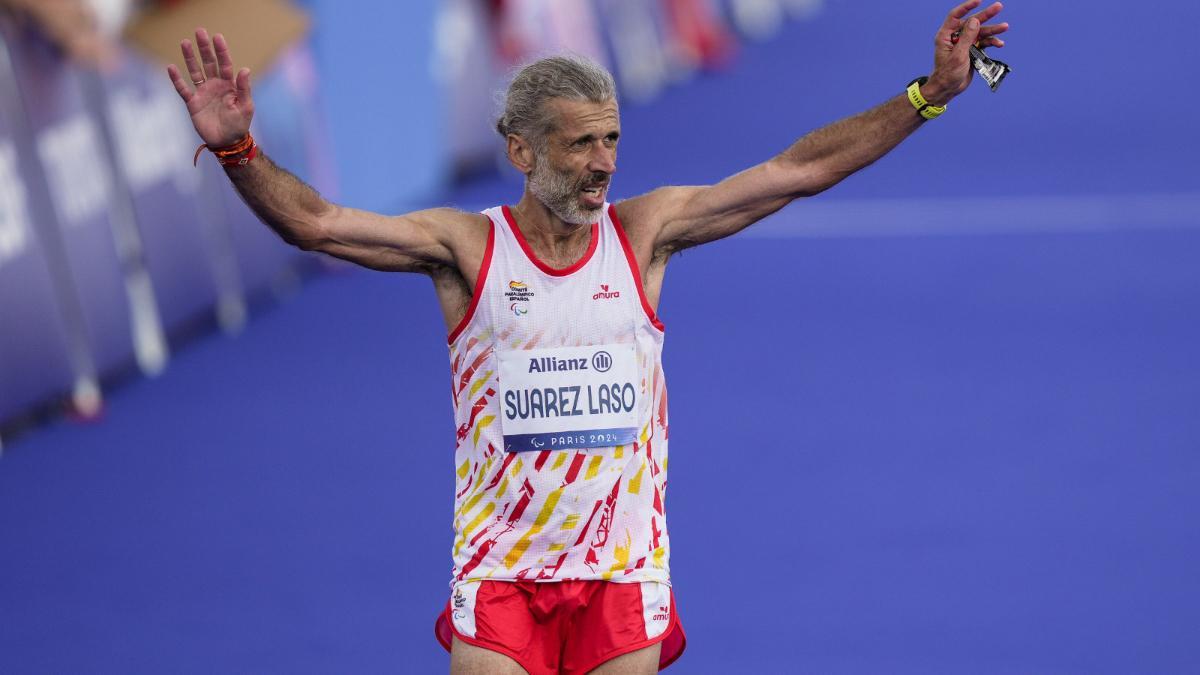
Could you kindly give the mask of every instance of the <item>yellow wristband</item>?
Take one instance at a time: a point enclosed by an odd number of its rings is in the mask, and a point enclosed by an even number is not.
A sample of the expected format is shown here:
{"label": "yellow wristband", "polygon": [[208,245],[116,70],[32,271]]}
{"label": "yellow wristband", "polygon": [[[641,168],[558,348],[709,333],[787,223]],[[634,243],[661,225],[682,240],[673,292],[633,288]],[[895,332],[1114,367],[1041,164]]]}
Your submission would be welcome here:
{"label": "yellow wristband", "polygon": [[928,81],[928,77],[920,77],[910,82],[907,88],[907,93],[908,99],[920,116],[927,120],[932,120],[944,113],[947,106],[934,106],[928,103],[920,91],[920,85]]}

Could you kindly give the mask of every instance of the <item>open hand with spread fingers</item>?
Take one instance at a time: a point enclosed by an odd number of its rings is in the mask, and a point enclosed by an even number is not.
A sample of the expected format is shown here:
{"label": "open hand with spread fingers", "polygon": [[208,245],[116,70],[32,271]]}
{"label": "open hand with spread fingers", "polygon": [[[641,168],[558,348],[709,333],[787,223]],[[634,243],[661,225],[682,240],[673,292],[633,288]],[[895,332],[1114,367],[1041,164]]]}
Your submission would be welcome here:
{"label": "open hand with spread fingers", "polygon": [[1007,31],[1010,26],[1005,22],[988,24],[1004,9],[999,1],[968,17],[969,13],[980,5],[983,0],[968,0],[951,11],[935,36],[934,68],[927,85],[921,86],[926,98],[934,105],[941,105],[968,88],[974,73],[970,59],[970,47],[976,43],[981,47],[1004,47],[1004,41],[997,36]]}
{"label": "open hand with spread fingers", "polygon": [[250,88],[250,69],[243,68],[235,72],[228,46],[223,36],[218,33],[211,37],[203,27],[195,32],[195,46],[186,38],[180,45],[191,86],[173,63],[166,70],[175,88],[185,103],[195,128],[201,139],[211,148],[227,147],[239,142],[248,134],[254,111]]}

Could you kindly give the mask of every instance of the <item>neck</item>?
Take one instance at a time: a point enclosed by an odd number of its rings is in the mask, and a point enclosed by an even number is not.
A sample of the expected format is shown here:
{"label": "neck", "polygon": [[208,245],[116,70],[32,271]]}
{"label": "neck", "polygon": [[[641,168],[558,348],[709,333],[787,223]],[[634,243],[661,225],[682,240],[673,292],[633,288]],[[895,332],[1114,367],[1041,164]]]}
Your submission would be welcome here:
{"label": "neck", "polygon": [[591,224],[580,225],[566,222],[552,212],[526,189],[520,202],[511,210],[526,240],[539,256],[547,260],[569,258],[573,256],[576,260],[590,244]]}

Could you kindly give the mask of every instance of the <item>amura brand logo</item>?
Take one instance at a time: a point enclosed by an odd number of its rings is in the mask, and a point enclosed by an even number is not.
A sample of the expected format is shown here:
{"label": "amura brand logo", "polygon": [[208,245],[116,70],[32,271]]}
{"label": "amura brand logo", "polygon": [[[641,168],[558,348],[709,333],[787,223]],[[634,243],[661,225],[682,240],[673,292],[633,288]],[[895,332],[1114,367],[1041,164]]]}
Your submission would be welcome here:
{"label": "amura brand logo", "polygon": [[609,291],[609,284],[600,284],[601,291],[593,295],[592,300],[608,299],[615,299],[620,297],[620,291]]}

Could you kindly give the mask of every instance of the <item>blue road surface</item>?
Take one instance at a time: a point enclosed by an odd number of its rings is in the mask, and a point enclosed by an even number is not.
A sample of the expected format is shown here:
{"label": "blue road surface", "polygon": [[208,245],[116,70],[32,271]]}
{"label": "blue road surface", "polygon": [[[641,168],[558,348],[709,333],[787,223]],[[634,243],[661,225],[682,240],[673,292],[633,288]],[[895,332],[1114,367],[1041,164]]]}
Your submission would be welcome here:
{"label": "blue road surface", "polygon": [[[1160,95],[1141,115],[1104,103],[1099,74],[1064,67],[1069,46],[1058,39],[1069,20],[1109,57],[1110,75],[1130,76],[1152,57],[1128,63],[1149,34],[1178,54],[1191,5],[1147,17],[1129,3],[1101,2],[1102,17],[1013,1],[1009,60],[1017,69],[997,95],[978,85],[886,159],[826,195],[792,206],[740,236],[681,254],[670,265],[661,304],[672,415],[670,514],[673,577],[690,646],[670,673],[1107,674],[1200,672],[1200,191],[1194,166],[1196,95],[1179,70],[1139,69],[1139,89]],[[238,338],[208,337],[179,352],[165,375],[114,390],[102,423],[59,422],[19,438],[0,459],[0,673],[445,673],[449,660],[433,638],[433,620],[449,594],[453,439],[444,326],[427,279],[350,270],[317,278],[284,303],[255,317]],[[652,104],[626,110],[615,197],[628,197],[660,184],[708,182],[768,157],[807,129],[884,99],[925,68],[929,20],[946,8],[925,2],[880,4],[871,21],[888,29],[831,73],[815,65],[864,20],[851,3],[829,3],[821,22],[791,24],[771,42],[747,47],[729,72],[701,77]],[[520,182],[502,175],[465,186],[446,201],[472,208],[518,199]]]}

